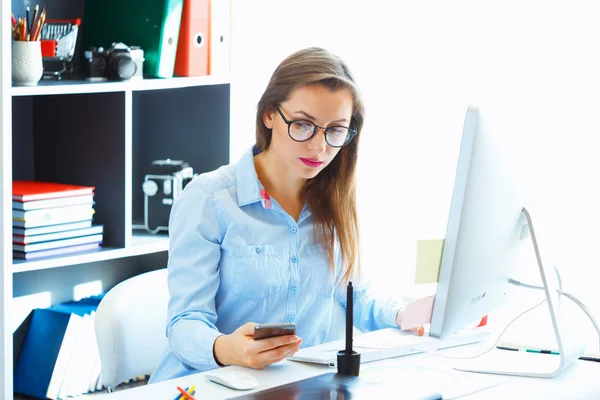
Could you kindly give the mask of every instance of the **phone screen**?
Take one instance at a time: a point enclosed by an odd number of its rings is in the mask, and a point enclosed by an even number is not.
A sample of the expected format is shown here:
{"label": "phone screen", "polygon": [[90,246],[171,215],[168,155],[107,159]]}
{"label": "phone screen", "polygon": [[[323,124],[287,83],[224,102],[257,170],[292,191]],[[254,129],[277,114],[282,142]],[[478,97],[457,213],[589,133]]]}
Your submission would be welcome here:
{"label": "phone screen", "polygon": [[295,334],[296,327],[294,323],[276,323],[274,324],[260,324],[255,326],[254,331],[254,340],[258,340],[278,336],[291,335]]}

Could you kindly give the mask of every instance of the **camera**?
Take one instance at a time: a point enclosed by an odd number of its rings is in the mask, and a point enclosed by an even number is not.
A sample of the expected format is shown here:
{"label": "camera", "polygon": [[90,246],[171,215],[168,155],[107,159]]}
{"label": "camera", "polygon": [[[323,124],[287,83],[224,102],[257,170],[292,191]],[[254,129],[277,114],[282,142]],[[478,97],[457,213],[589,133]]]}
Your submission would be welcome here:
{"label": "camera", "polygon": [[143,78],[143,72],[144,52],[140,47],[134,46],[128,46],[120,42],[118,43],[113,43],[111,47],[107,49],[100,47],[91,47],[84,52],[84,73],[87,80],[128,80],[135,77]]}
{"label": "camera", "polygon": [[165,160],[156,160],[152,162],[152,167],[149,172],[145,177],[142,187],[144,194],[144,228],[150,233],[156,233],[162,230],[168,231],[168,223],[172,205],[181,193],[187,184],[192,181],[195,176],[193,169],[187,162],[180,160],[163,159]]}

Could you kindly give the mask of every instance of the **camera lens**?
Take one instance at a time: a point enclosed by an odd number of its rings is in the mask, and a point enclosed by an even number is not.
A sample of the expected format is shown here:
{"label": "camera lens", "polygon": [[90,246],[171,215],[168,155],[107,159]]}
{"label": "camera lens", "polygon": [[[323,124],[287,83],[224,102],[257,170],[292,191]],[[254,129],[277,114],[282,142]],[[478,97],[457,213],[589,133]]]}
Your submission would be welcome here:
{"label": "camera lens", "polygon": [[128,53],[122,52],[111,53],[109,64],[109,74],[115,79],[126,80],[131,78],[136,72],[137,67],[134,62],[131,58]]}

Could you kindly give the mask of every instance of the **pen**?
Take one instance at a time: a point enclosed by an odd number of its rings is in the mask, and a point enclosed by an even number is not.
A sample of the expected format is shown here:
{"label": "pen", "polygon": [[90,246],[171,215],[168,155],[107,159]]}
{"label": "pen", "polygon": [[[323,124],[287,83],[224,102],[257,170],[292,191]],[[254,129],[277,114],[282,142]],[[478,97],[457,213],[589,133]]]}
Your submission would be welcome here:
{"label": "pen", "polygon": [[496,348],[502,350],[515,351],[519,351],[519,349],[513,348],[502,346],[496,346]]}
{"label": "pen", "polygon": [[549,354],[559,355],[561,353],[550,350],[541,350],[527,349],[524,351],[531,353]]}
{"label": "pen", "polygon": [[[501,350],[516,351],[524,351],[530,353],[547,354],[556,355],[560,355],[560,353],[556,351],[552,350],[540,349],[529,349],[523,348],[525,349],[514,348],[503,346],[496,346],[496,348]],[[581,356],[579,360],[596,362],[600,362],[600,358],[595,357]]]}

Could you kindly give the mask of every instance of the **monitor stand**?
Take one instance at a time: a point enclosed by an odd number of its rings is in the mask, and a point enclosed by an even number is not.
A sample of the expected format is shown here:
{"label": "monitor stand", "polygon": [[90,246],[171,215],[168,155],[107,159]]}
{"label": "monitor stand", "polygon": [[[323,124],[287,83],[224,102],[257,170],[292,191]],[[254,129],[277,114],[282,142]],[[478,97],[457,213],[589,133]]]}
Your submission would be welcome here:
{"label": "monitor stand", "polygon": [[524,207],[522,212],[527,221],[524,225],[531,237],[542,281],[550,315],[559,355],[553,355],[515,351],[508,351],[495,349],[479,357],[462,361],[453,367],[457,370],[471,372],[517,376],[550,378],[557,375],[577,360],[585,352],[585,344],[580,337],[567,330],[568,325],[561,324],[559,312],[560,297],[558,284],[551,279],[553,265],[547,260],[548,254],[545,236],[549,231],[544,227],[545,219],[541,202],[536,202]]}

